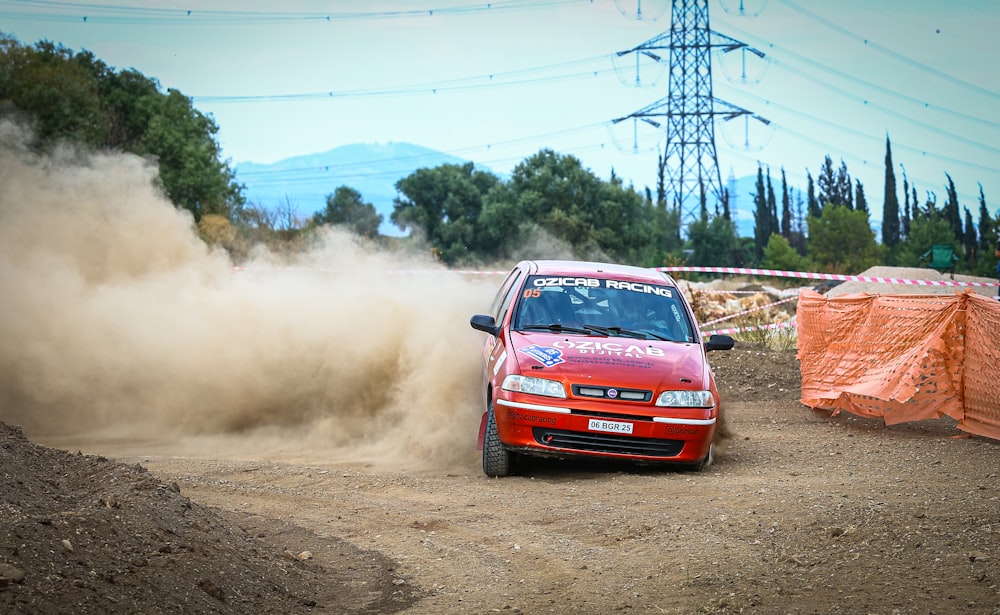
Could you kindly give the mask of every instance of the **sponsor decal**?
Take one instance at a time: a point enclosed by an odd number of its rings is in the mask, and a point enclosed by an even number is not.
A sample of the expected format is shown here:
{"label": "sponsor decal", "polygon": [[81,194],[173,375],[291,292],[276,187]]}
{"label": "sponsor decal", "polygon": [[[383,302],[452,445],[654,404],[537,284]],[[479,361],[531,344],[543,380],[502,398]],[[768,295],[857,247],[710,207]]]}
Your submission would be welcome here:
{"label": "sponsor decal", "polygon": [[506,415],[508,420],[512,420],[544,424],[553,426],[557,423],[556,418],[545,416],[537,416],[524,413],[514,409],[508,409]]}
{"label": "sponsor decal", "polygon": [[507,357],[506,350],[504,350],[501,355],[497,359],[492,370],[494,377],[498,373]]}
{"label": "sponsor decal", "polygon": [[701,429],[699,427],[691,426],[666,426],[665,432],[670,435],[696,435],[701,433]]}
{"label": "sponsor decal", "polygon": [[607,341],[598,341],[565,339],[553,342],[553,346],[560,349],[574,350],[580,354],[587,354],[633,358],[660,357],[665,356],[664,349],[649,346],[643,347],[638,345]]}
{"label": "sponsor decal", "polygon": [[601,280],[590,278],[556,277],[535,277],[532,282],[535,287],[549,287],[553,286],[568,287],[579,287],[596,288],[600,287]]}
{"label": "sponsor decal", "polygon": [[645,294],[653,294],[668,298],[672,297],[672,291],[668,288],[641,283],[615,280],[605,280],[606,288],[630,291]]}
{"label": "sponsor decal", "polygon": [[534,359],[546,367],[550,367],[564,362],[561,350],[556,348],[534,345],[519,349],[520,351]]}
{"label": "sponsor decal", "polygon": [[567,360],[572,362],[593,365],[609,366],[642,369],[652,369],[657,365],[652,361],[626,358],[603,356],[580,355],[567,357]]}
{"label": "sponsor decal", "polygon": [[622,290],[645,294],[653,294],[668,298],[673,296],[672,290],[666,287],[658,286],[636,282],[632,282],[619,280],[575,277],[535,277],[532,281],[532,285],[537,288],[548,287],[570,287],[603,288]]}

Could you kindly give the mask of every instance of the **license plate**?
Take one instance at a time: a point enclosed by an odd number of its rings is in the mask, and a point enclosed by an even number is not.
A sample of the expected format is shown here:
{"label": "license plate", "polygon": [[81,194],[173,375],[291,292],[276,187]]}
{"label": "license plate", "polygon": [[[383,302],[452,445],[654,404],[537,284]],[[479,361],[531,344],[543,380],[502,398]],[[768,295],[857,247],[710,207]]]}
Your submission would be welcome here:
{"label": "license plate", "polygon": [[633,423],[611,421],[595,419],[589,419],[588,426],[588,430],[593,431],[598,431],[622,434],[629,434],[633,433]]}

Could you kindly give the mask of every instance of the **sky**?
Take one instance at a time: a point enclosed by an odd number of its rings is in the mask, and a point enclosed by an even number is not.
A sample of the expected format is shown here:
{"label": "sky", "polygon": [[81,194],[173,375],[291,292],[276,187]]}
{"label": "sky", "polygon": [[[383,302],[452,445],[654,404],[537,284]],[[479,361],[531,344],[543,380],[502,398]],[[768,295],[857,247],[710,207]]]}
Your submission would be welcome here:
{"label": "sky", "polygon": [[[215,120],[224,157],[232,163],[268,163],[357,143],[412,143],[451,154],[503,174],[542,148],[573,156],[603,180],[614,173],[641,190],[656,187],[657,156],[665,146],[665,129],[623,118],[667,98],[668,62],[636,62],[636,54],[617,55],[670,31],[671,3],[667,0],[342,0],[338,1],[110,0],[0,0],[0,30],[29,45],[47,39],[77,51],[87,49],[115,69],[133,68],[192,98],[195,107]],[[880,215],[883,198],[885,141],[889,136],[900,190],[904,171],[922,200],[932,191],[943,204],[948,173],[955,181],[960,201],[977,219],[980,183],[992,212],[1000,202],[1000,72],[994,64],[1000,55],[1000,3],[996,0],[708,0],[711,29],[765,54],[712,52],[713,96],[769,121],[768,125],[746,116],[714,124],[721,178],[756,175],[758,166],[770,171],[778,189],[783,169],[790,185],[805,188],[807,170],[816,178],[826,155],[863,183],[873,218]],[[736,195],[745,208],[751,197]]]}

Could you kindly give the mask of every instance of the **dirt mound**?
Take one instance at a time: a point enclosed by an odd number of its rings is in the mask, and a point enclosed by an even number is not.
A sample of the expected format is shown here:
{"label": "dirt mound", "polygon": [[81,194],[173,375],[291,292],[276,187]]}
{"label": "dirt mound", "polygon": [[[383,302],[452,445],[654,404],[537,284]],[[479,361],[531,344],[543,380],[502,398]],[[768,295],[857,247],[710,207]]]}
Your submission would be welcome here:
{"label": "dirt mound", "polygon": [[[996,296],[997,286],[923,285],[882,282],[848,281],[831,288],[826,294],[831,297],[856,293],[879,294],[922,294],[949,295],[967,290],[986,296]],[[862,272],[858,277],[883,278],[901,280],[924,280],[946,282],[958,282],[995,283],[997,279],[957,274],[944,274],[932,269],[877,266]]]}
{"label": "dirt mound", "polygon": [[[322,538],[272,518],[261,524],[260,519],[209,509],[182,496],[176,483],[164,484],[140,465],[125,465],[103,457],[71,453],[28,442],[19,428],[0,423],[0,490],[5,495],[0,503],[0,611],[7,613],[290,613],[308,613],[319,607],[336,613],[365,612],[391,613],[410,605],[417,597],[393,575],[393,563],[379,554],[363,551],[336,539]],[[321,561],[310,554],[320,551],[332,555]]]}

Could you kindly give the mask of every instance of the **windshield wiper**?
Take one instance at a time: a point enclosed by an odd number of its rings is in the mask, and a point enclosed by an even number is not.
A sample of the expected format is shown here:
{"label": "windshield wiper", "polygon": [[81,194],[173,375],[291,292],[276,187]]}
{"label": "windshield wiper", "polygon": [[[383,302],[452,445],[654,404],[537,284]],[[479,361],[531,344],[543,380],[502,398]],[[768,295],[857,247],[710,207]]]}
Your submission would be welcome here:
{"label": "windshield wiper", "polygon": [[671,341],[671,339],[661,334],[650,331],[634,330],[616,326],[604,327],[593,325],[584,325],[585,329],[596,331],[608,335],[612,335],[620,337],[627,337],[639,339],[647,339],[651,338],[663,341]]}
{"label": "windshield wiper", "polygon": [[520,326],[518,330],[544,330],[556,332],[562,332],[575,333],[585,335],[589,335],[600,334],[600,331],[594,331],[587,327],[578,327],[562,325],[558,323],[554,323],[545,325],[541,324],[524,325]]}

